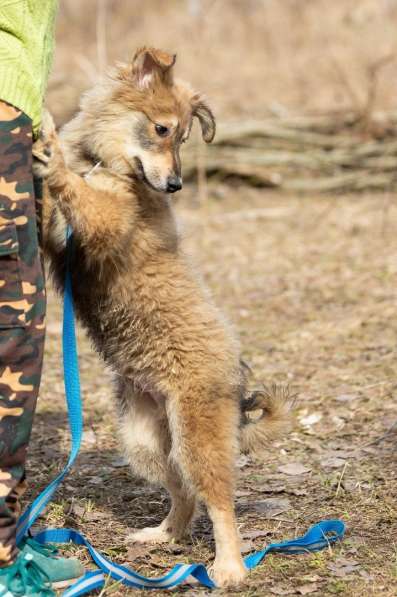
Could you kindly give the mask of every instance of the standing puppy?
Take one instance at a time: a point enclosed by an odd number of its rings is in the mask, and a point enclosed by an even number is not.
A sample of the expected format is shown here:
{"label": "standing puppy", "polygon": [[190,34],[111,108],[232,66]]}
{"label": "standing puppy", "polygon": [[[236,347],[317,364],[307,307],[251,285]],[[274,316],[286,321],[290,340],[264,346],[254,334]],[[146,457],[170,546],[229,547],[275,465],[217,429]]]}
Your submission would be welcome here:
{"label": "standing puppy", "polygon": [[[244,383],[237,342],[192,270],[180,246],[169,194],[182,187],[179,147],[189,137],[193,116],[199,119],[204,140],[209,143],[215,135],[215,119],[204,100],[187,85],[173,80],[174,56],[148,47],[136,52],[132,65],[118,67],[112,75],[84,96],[79,114],[64,128],[59,143],[49,116],[45,119],[42,136],[35,149],[36,172],[45,179],[45,247],[57,285],[62,292],[65,266],[65,228],[68,223],[73,229],[73,251],[70,262],[74,299],[78,315],[100,353],[116,374],[121,429],[127,454],[135,473],[166,488],[172,499],[171,511],[159,527],[144,529],[130,536],[132,541],[162,542],[181,538],[193,516],[196,498],[205,502],[214,527],[216,554],[213,570],[215,582],[221,586],[237,584],[246,576],[246,570],[241,557],[234,508],[235,459],[240,447],[245,451],[269,440],[282,425],[288,408],[286,400],[265,394],[244,401]],[[255,422],[248,418],[246,410],[262,410],[262,416]]]}

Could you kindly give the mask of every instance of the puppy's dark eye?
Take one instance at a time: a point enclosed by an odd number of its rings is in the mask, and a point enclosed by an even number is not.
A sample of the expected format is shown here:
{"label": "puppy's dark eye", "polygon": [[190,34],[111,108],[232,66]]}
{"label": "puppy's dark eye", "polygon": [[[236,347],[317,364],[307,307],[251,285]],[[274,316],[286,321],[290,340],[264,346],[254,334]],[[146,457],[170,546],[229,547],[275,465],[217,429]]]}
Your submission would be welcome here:
{"label": "puppy's dark eye", "polygon": [[169,128],[165,126],[158,124],[156,124],[155,127],[156,132],[160,137],[164,137],[168,135],[169,133]]}

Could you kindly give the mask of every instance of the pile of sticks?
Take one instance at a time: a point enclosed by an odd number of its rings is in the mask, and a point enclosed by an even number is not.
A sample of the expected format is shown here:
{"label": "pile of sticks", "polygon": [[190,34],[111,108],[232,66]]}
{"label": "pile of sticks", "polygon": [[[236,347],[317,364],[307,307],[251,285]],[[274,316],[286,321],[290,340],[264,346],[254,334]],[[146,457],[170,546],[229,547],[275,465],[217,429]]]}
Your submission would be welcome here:
{"label": "pile of sticks", "polygon": [[214,177],[218,180],[234,182],[239,180],[253,186],[274,188],[303,193],[312,192],[321,193],[377,191],[391,191],[397,189],[397,113],[373,113],[370,119],[364,119],[353,113],[341,113],[308,117],[275,117],[260,121],[244,121],[219,124],[215,140],[209,147],[196,141],[188,145],[183,156],[184,178],[194,180]]}

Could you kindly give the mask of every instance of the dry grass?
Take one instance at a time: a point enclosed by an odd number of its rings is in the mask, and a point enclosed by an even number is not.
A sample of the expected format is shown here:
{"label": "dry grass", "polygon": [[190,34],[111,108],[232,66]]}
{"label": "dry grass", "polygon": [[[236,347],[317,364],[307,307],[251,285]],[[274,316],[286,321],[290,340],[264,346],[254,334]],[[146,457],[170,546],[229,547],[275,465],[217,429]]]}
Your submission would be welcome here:
{"label": "dry grass", "polygon": [[[397,0],[391,0],[264,0],[147,0],[143,3],[137,0],[85,0],[84,5],[78,0],[63,0],[58,22],[56,59],[49,94],[49,105],[60,123],[75,109],[80,91],[88,87],[107,62],[129,58],[138,45],[151,44],[179,52],[178,72],[210,96],[218,114],[224,119],[231,116],[264,116],[270,112],[326,110],[338,108],[364,108],[368,102],[379,108],[394,108],[397,91],[397,47],[395,34],[397,22]],[[375,90],[373,82],[378,73],[375,98],[369,94],[369,89]]]}

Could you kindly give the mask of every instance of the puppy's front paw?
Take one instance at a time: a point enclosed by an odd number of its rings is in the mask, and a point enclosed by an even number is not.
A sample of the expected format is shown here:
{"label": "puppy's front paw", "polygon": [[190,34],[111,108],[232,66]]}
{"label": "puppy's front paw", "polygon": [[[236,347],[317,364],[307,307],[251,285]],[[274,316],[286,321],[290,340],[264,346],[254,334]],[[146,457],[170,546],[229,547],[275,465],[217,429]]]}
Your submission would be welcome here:
{"label": "puppy's front paw", "polygon": [[244,565],[242,561],[220,561],[216,559],[210,570],[210,575],[214,581],[217,587],[221,588],[230,587],[237,587],[243,583],[248,573],[247,569]]}
{"label": "puppy's front paw", "polygon": [[33,172],[35,176],[45,179],[49,177],[52,171],[55,166],[54,161],[54,157],[57,148],[56,145],[57,140],[54,122],[49,112],[46,109],[43,113],[42,123],[38,139],[34,142],[32,151],[33,157]]}
{"label": "puppy's front paw", "polygon": [[41,139],[39,139],[34,143],[32,152],[33,156],[33,161],[32,166],[34,175],[39,178],[45,179],[49,177],[51,169],[50,164],[53,153],[51,147],[42,143]]}

